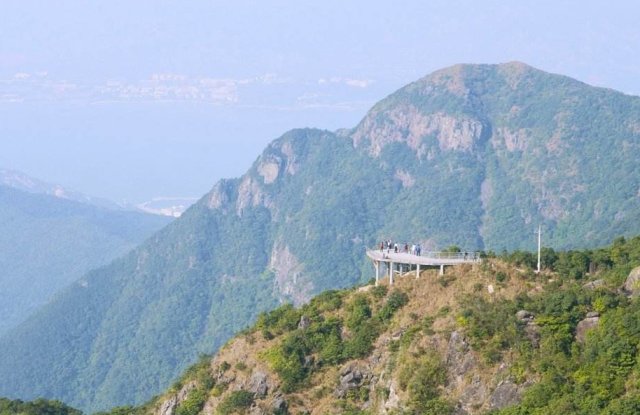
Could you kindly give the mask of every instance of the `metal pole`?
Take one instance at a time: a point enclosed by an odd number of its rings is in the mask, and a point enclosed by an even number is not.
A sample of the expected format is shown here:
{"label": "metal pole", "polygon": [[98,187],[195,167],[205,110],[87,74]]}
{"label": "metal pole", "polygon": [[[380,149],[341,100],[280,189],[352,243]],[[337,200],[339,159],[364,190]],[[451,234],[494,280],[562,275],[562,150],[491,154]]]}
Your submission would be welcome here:
{"label": "metal pole", "polygon": [[420,276],[420,265],[418,262],[416,272],[416,278],[417,280]]}
{"label": "metal pole", "polygon": [[378,286],[379,281],[380,267],[380,263],[381,262],[377,261],[375,263],[376,272],[375,279],[375,285]]}
{"label": "metal pole", "polygon": [[537,268],[537,273],[540,273],[541,269],[541,225],[539,225],[538,234],[538,249]]}
{"label": "metal pole", "polygon": [[394,277],[393,275],[394,271],[394,263],[392,262],[390,262],[390,286],[393,285]]}

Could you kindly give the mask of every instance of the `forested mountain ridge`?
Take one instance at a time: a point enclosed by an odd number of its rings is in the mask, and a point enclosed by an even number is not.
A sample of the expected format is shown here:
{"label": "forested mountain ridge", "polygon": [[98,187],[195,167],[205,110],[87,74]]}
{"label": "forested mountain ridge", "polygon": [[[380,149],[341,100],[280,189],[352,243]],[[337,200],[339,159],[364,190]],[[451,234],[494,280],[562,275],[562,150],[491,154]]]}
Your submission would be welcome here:
{"label": "forested mountain ridge", "polygon": [[169,220],[142,213],[106,209],[50,195],[29,193],[0,185],[0,333],[4,333],[19,324],[51,298],[58,290],[83,276],[89,270],[107,263],[127,252],[169,222]]}
{"label": "forested mountain ridge", "polygon": [[126,209],[121,205],[109,200],[101,198],[89,196],[68,188],[59,184],[49,183],[30,176],[22,172],[16,170],[4,168],[0,168],[0,185],[11,187],[15,189],[30,193],[51,195],[59,198],[88,204],[109,209],[118,210]]}
{"label": "forested mountain ridge", "polygon": [[[184,215],[132,253],[86,276],[87,286],[72,287],[16,331],[0,339],[0,395],[24,398],[39,396],[62,399],[86,410],[104,409],[118,404],[142,402],[162,389],[200,353],[215,350],[262,311],[286,300],[301,304],[317,292],[368,280],[373,269],[364,256],[364,247],[384,238],[422,243],[426,250],[455,244],[467,249],[501,250],[533,247],[532,231],[541,222],[545,230],[545,245],[557,248],[597,246],[609,242],[616,236],[640,233],[640,166],[634,158],[640,144],[640,99],[554,75],[517,63],[498,65],[461,65],[441,70],[403,88],[377,104],[354,130],[328,131],[305,129],[290,131],[269,145],[247,173],[238,179],[222,180]],[[46,348],[39,339],[51,339]]]}

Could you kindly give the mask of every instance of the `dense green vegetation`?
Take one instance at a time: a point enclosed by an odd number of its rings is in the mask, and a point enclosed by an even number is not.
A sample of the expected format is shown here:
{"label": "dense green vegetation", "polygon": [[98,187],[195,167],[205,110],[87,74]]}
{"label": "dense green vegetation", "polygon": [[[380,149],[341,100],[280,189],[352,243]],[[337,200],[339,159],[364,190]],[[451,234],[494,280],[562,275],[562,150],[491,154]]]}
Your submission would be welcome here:
{"label": "dense green vegetation", "polygon": [[[408,302],[406,294],[395,289],[381,307],[374,312],[368,296],[363,294],[354,296],[350,303],[346,305],[346,315],[344,319],[335,314],[325,313],[338,310],[341,304],[339,292],[328,292],[316,298],[298,310],[287,305],[261,315],[256,326],[263,334],[272,329],[278,329],[281,335],[284,330],[289,331],[277,345],[264,352],[264,357],[279,376],[284,392],[291,392],[303,386],[309,375],[318,367],[336,365],[346,360],[355,359],[368,355],[373,347],[373,343],[386,327],[394,313]],[[297,323],[303,315],[309,319],[309,327],[297,329]],[[349,336],[344,340],[341,332],[344,325],[349,331]],[[313,355],[319,356],[317,362],[308,359]]]}
{"label": "dense green vegetation", "polygon": [[22,322],[61,288],[75,281],[91,269],[105,264],[128,251],[168,223],[170,219],[148,214],[112,210],[41,194],[32,194],[0,185],[0,299],[0,335]]}
{"label": "dense green vegetation", "polygon": [[[495,415],[512,415],[575,414],[588,415],[637,413],[640,401],[640,364],[638,357],[640,350],[640,300],[631,300],[617,290],[631,269],[640,265],[640,236],[628,240],[619,237],[611,247],[583,251],[555,252],[547,251],[547,267],[554,270],[555,283],[546,284],[544,293],[533,296],[522,294],[512,301],[505,300],[489,302],[477,296],[470,296],[464,299],[458,322],[464,329],[474,349],[480,352],[487,362],[498,362],[507,351],[516,360],[510,372],[517,381],[522,382],[526,379],[540,379],[525,391],[521,405],[495,412]],[[597,328],[587,333],[585,345],[577,343],[574,338],[577,325],[589,311],[599,312],[601,318]],[[527,325],[516,318],[517,310],[527,310],[533,314],[540,338],[534,343],[523,328]],[[598,270],[598,277],[604,279],[605,285],[595,289],[583,288],[589,267]],[[534,264],[529,260],[530,254],[518,252],[502,256],[519,266],[524,265],[533,269]],[[532,273],[524,273],[523,278],[536,279]]]}
{"label": "dense green vegetation", "polygon": [[[134,252],[86,276],[87,287],[73,286],[11,334],[0,339],[0,395],[59,398],[87,411],[143,401],[163,390],[202,353],[211,353],[262,312],[285,302],[301,303],[320,292],[367,281],[374,272],[363,251],[383,238],[422,243],[424,249],[439,249],[454,244],[464,250],[532,250],[535,245],[534,227],[543,224],[545,245],[561,250],[592,247],[611,243],[615,237],[640,233],[638,184],[640,165],[637,161],[640,99],[515,64],[499,65],[472,65],[445,70],[417,81],[380,102],[360,125],[351,131],[294,130],[273,141],[242,179],[224,180],[180,218]],[[340,361],[342,353],[363,354],[385,314],[354,303],[354,320],[366,321],[338,355],[335,341],[319,345],[286,324],[261,328],[266,336],[282,331],[292,336],[292,354],[299,357],[309,350],[321,350],[324,361]],[[573,271],[572,279],[585,278],[590,265],[607,267],[594,250],[588,257],[559,255],[555,260],[547,250],[544,266]],[[507,340],[480,338],[477,343],[492,345],[485,358],[494,360]],[[331,338],[338,322],[313,322],[315,329]],[[616,267],[617,278],[625,273]]]}
{"label": "dense green vegetation", "polygon": [[24,402],[20,400],[11,400],[4,398],[0,398],[0,415],[83,415],[80,411],[70,407],[58,401],[53,401],[42,399],[38,399],[31,402]]}

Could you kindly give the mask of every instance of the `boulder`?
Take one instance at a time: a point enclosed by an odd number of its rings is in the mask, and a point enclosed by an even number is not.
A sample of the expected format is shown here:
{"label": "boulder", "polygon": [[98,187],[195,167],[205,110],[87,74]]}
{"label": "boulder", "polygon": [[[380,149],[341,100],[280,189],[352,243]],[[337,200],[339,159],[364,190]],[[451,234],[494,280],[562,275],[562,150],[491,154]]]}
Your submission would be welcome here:
{"label": "boulder", "polygon": [[340,374],[339,383],[334,393],[334,397],[341,399],[345,397],[350,390],[355,390],[361,386],[364,378],[364,374],[362,372],[357,366],[353,365],[348,365],[341,369]]}
{"label": "boulder", "polygon": [[521,310],[516,313],[516,316],[519,320],[524,321],[529,321],[534,319],[534,318],[533,314],[526,310]]}
{"label": "boulder", "polygon": [[248,382],[247,389],[254,394],[257,398],[265,397],[269,390],[273,388],[273,385],[271,385],[265,373],[260,371],[255,371],[252,375]]}
{"label": "boulder", "polygon": [[400,339],[404,334],[407,330],[407,327],[401,327],[400,329],[396,331],[391,334],[391,339],[395,341],[400,340]]}
{"label": "boulder", "polygon": [[276,396],[273,401],[271,405],[271,408],[276,411],[285,411],[287,408],[287,404],[285,398],[281,396]]}
{"label": "boulder", "polygon": [[298,325],[298,329],[306,329],[310,327],[311,323],[310,319],[304,315],[302,315],[300,321]]}
{"label": "boulder", "polygon": [[395,383],[396,382],[392,381],[389,387],[389,395],[387,400],[385,401],[384,405],[385,413],[389,410],[395,410],[399,407],[400,403],[400,399],[396,391]]}
{"label": "boulder", "polygon": [[539,326],[532,321],[529,321],[524,328],[525,333],[533,347],[537,347],[540,345],[540,341],[541,337],[539,331]]}
{"label": "boulder", "polygon": [[579,322],[576,328],[575,339],[580,343],[584,343],[586,340],[586,335],[587,331],[593,329],[597,328],[600,319],[599,315],[594,315],[590,316],[588,314],[587,317]]}
{"label": "boulder", "polygon": [[603,279],[598,279],[587,283],[582,286],[582,288],[587,289],[596,289],[604,286],[605,283]]}
{"label": "boulder", "polygon": [[636,297],[640,292],[640,267],[636,267],[631,271],[626,280],[622,288],[625,293],[630,297]]}

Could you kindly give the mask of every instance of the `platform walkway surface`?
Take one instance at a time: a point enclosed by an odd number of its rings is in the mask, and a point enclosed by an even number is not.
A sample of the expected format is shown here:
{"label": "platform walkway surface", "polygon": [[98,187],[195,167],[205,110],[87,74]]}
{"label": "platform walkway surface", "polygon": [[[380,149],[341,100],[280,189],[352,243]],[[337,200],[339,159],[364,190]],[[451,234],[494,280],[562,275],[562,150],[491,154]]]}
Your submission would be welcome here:
{"label": "platform walkway surface", "polygon": [[382,251],[381,250],[367,249],[367,256],[375,261],[382,262],[386,262],[398,264],[404,264],[430,266],[451,265],[458,265],[468,263],[477,263],[481,262],[480,254],[474,252],[460,253],[434,252],[425,251],[419,256],[411,253],[401,252],[395,253],[391,249],[388,254],[386,249]]}

